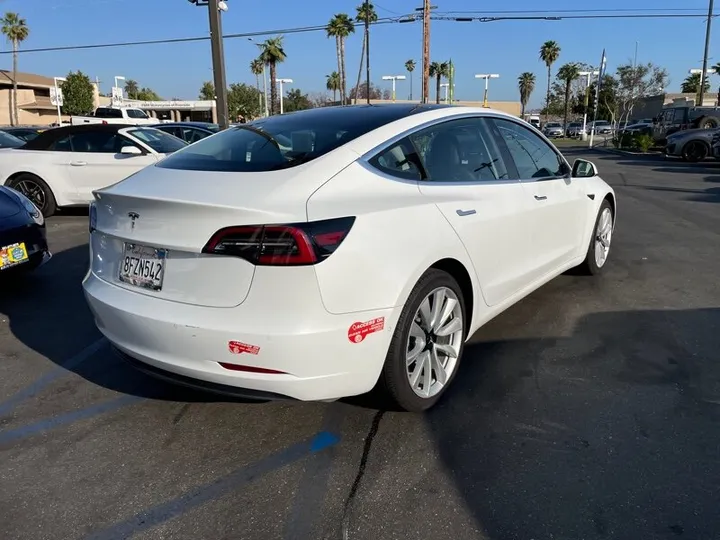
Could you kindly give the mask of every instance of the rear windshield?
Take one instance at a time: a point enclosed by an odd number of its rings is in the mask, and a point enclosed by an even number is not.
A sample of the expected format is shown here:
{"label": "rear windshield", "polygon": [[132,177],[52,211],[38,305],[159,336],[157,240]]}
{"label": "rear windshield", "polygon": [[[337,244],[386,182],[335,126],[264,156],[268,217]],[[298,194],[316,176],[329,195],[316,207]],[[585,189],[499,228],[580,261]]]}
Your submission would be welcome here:
{"label": "rear windshield", "polygon": [[139,128],[128,130],[128,134],[140,140],[157,152],[163,154],[170,154],[188,145],[185,141],[164,132],[158,129],[150,128]]}
{"label": "rear windshield", "polygon": [[258,172],[278,170],[305,163],[325,154],[376,127],[368,123],[352,122],[349,117],[343,122],[343,115],[324,116],[301,114],[293,114],[286,116],[277,116],[242,125],[233,126],[211,137],[198,142],[158,164],[162,168],[185,170],[233,172]]}
{"label": "rear windshield", "polygon": [[141,119],[148,119],[148,118],[147,114],[143,111],[139,109],[126,109],[126,111],[128,118]]}

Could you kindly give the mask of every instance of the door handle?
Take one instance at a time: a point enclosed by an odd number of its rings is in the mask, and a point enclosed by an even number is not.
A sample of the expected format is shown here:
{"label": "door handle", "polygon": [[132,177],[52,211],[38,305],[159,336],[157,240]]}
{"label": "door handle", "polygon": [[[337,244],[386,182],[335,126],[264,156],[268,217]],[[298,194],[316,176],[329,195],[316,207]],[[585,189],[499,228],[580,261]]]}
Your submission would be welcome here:
{"label": "door handle", "polygon": [[69,164],[72,166],[83,166],[87,165],[87,162],[85,161],[73,161]]}
{"label": "door handle", "polygon": [[534,198],[538,201],[542,201],[547,199],[547,196],[541,196],[535,195]]}
{"label": "door handle", "polygon": [[475,209],[465,210],[457,209],[456,211],[457,215],[462,217],[465,216],[476,214],[476,210]]}

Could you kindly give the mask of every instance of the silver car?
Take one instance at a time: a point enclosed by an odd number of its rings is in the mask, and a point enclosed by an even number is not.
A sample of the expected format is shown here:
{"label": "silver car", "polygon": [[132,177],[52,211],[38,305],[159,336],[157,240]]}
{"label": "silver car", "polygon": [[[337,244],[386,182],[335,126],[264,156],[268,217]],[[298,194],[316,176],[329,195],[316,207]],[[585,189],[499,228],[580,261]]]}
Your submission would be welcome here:
{"label": "silver car", "polygon": [[677,157],[681,157],[684,161],[693,162],[700,162],[713,154],[711,150],[712,146],[713,136],[720,133],[720,129],[691,129],[674,132],[668,136],[664,152],[666,156]]}
{"label": "silver car", "polygon": [[544,125],[542,132],[545,136],[549,138],[560,138],[564,136],[564,130],[562,124],[557,122],[549,122]]}

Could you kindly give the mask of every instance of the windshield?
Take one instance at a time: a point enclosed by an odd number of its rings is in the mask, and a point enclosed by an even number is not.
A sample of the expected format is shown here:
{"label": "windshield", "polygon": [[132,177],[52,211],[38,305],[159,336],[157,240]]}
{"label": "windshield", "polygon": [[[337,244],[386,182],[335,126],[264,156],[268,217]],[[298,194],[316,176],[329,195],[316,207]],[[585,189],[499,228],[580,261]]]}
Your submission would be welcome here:
{"label": "windshield", "polygon": [[0,131],[0,148],[18,148],[25,145],[25,141],[3,131]]}
{"label": "windshield", "polygon": [[126,113],[128,118],[141,119],[148,119],[148,117],[146,113],[142,110],[138,109],[126,109]]}
{"label": "windshield", "polygon": [[546,124],[546,127],[551,128],[557,127],[561,127],[562,126],[558,123],[550,123]]}
{"label": "windshield", "polygon": [[128,130],[128,134],[138,139],[150,147],[157,152],[163,154],[170,154],[188,145],[185,141],[154,128],[137,128]]}
{"label": "windshield", "polygon": [[236,172],[257,172],[277,170],[294,166],[307,162],[332,150],[361,134],[363,130],[357,126],[341,126],[330,123],[315,125],[287,118],[232,127],[210,138],[199,141],[186,150],[173,156],[170,161],[166,160],[157,166],[173,169]]}

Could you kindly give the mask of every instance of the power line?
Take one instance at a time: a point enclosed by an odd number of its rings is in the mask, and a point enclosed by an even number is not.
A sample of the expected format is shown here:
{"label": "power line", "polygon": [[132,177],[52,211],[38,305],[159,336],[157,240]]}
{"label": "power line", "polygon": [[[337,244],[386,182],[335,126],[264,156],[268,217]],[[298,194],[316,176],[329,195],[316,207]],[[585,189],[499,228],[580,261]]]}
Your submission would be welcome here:
{"label": "power line", "polygon": [[[658,19],[662,18],[669,19],[682,19],[697,18],[706,19],[708,15],[698,14],[628,14],[606,15],[539,15],[478,17],[444,16],[436,15],[431,18],[439,20],[458,22],[488,22],[529,20],[550,21],[579,20],[602,19]],[[713,14],[712,17],[718,17],[719,14]],[[547,12],[550,13],[558,13],[556,12]]]}
{"label": "power line", "polygon": [[489,10],[454,10],[441,12],[442,15],[455,14],[531,14],[566,13],[570,14],[575,13],[626,13],[635,12],[639,13],[664,12],[672,13],[675,12],[694,12],[703,13],[707,10],[703,8],[623,8],[617,9],[579,9],[557,10]]}
{"label": "power line", "polygon": [[[18,49],[18,53],[52,52],[124,47],[146,45],[185,43],[204,41],[209,41],[211,36],[196,36],[198,37],[172,38],[153,40],[133,41],[97,44],[45,47],[29,49]],[[222,37],[225,39],[233,39],[285,34],[295,34],[322,31],[326,31],[327,25],[300,27],[285,29],[241,33],[227,34]],[[403,22],[400,17],[386,17],[370,23],[372,25],[382,25]],[[0,51],[0,55],[9,54],[13,54],[12,50],[7,51]],[[364,22],[354,23],[356,27],[363,26]]]}

